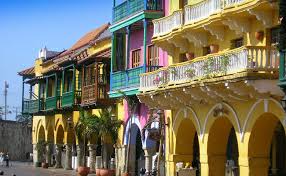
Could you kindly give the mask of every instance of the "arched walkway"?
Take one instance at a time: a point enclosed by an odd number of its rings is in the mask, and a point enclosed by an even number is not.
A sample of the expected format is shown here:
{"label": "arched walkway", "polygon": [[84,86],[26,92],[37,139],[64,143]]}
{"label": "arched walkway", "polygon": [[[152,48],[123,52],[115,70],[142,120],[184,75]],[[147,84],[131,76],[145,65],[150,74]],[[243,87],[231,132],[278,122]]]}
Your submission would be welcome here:
{"label": "arched walkway", "polygon": [[37,136],[37,142],[41,141],[45,141],[45,130],[43,126],[41,125],[38,131],[38,136],[37,134],[38,138]]}
{"label": "arched walkway", "polygon": [[238,148],[236,134],[233,126],[229,119],[226,117],[220,116],[215,119],[208,133],[207,153],[208,157],[209,175],[214,176],[221,176],[226,174],[226,164],[229,163],[231,167],[229,168],[229,172],[232,172],[232,168],[235,168],[232,166],[238,166]]}
{"label": "arched walkway", "polygon": [[253,176],[255,175],[264,176],[281,174],[285,174],[286,169],[285,164],[285,158],[286,160],[285,153],[285,130],[282,125],[278,118],[274,114],[270,113],[264,113],[257,119],[254,125],[250,134],[248,145],[249,169],[249,175]]}
{"label": "arched walkway", "polygon": [[55,168],[62,168],[63,163],[62,162],[62,149],[64,142],[64,130],[62,125],[60,125],[57,127],[56,134],[56,155],[55,160],[56,158],[56,163]]}
{"label": "arched walkway", "polygon": [[54,152],[54,129],[51,125],[48,127],[47,136],[47,142],[46,151],[47,149],[46,154],[46,162],[50,165],[48,166],[52,166],[54,164],[52,160],[52,156]]}
{"label": "arched walkway", "polygon": [[141,134],[141,132],[139,128],[136,124],[131,124],[131,126],[129,130],[125,130],[128,134],[130,131],[130,144],[128,140],[127,138],[127,144],[129,143],[130,147],[129,152],[129,170],[132,175],[139,175],[139,172],[140,168],[144,168],[145,166],[145,159],[144,155],[143,144]]}
{"label": "arched walkway", "polygon": [[197,176],[200,172],[199,167],[199,163],[200,157],[199,159],[200,154],[199,149],[199,144],[197,132],[195,127],[191,119],[187,118],[183,118],[180,122],[177,131],[175,131],[176,138],[175,139],[174,154],[175,158],[174,159],[174,163],[183,162],[188,167],[192,166],[193,167],[198,169],[197,172]]}

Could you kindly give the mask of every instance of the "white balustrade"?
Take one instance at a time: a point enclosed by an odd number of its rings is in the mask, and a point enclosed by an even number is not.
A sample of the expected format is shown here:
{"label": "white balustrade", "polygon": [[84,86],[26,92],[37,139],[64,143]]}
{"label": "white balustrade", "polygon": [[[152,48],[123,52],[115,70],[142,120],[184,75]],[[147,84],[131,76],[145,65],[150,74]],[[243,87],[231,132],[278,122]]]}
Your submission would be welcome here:
{"label": "white balustrade", "polygon": [[153,20],[154,28],[154,32],[153,37],[157,37],[163,35],[164,35],[171,32],[172,30],[180,28],[183,24],[183,12],[181,11],[176,11],[171,15],[166,17],[160,18],[162,19]]}
{"label": "white balustrade", "polygon": [[221,9],[221,0],[208,0],[204,1],[195,5],[185,7],[185,24],[188,24],[193,23],[202,19],[207,18],[211,15],[216,13],[220,11]]}
{"label": "white balustrade", "polygon": [[226,7],[238,4],[244,1],[245,0],[225,0],[225,2],[224,6]]}
{"label": "white balustrade", "polygon": [[189,61],[182,63],[159,69],[159,70],[145,74],[140,75],[140,91],[146,91],[155,90],[160,87],[176,84],[180,84],[185,83],[196,80],[205,79],[221,76],[238,73],[238,72],[253,71],[261,72],[269,71],[273,71],[279,69],[279,53],[276,49],[268,47],[262,47],[252,46],[250,47],[242,47],[237,49],[231,50],[225,53],[219,54],[219,53],[210,55],[195,59],[195,61]]}

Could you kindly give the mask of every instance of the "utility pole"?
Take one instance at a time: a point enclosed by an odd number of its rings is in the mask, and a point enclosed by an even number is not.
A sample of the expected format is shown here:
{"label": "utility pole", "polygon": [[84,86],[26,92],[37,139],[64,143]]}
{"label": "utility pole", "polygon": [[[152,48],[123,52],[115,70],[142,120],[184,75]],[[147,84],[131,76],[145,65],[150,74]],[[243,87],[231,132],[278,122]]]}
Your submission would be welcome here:
{"label": "utility pole", "polygon": [[7,81],[5,81],[4,86],[4,92],[5,100],[5,104],[4,115],[6,121],[7,119],[7,97],[9,85],[8,85]]}

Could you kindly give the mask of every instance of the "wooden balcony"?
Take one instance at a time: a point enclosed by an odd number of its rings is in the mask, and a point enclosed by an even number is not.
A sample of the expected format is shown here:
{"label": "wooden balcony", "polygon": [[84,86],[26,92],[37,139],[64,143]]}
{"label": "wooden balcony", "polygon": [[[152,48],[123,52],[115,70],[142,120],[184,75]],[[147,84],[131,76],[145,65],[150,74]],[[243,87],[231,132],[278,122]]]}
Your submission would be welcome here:
{"label": "wooden balcony", "polygon": [[[129,25],[131,25],[127,23],[134,23],[141,20],[145,18],[153,18],[153,19],[164,16],[163,15],[162,4],[162,0],[126,0],[120,4],[114,6],[113,9],[113,17],[112,19],[113,23],[110,29],[111,29],[112,32],[118,30],[120,28],[125,27]],[[128,22],[126,23],[126,26],[124,22]],[[118,29],[117,26],[120,25]]]}
{"label": "wooden balcony", "polygon": [[[110,89],[111,87],[110,93],[110,97],[115,97],[120,96],[117,91],[121,91],[126,93],[127,94],[136,94],[140,84],[139,76],[140,74],[145,73],[145,68],[142,66],[134,68],[130,69],[129,69],[125,71],[121,71],[113,73],[112,72],[111,79],[111,84]],[[148,71],[147,72],[156,70],[161,67],[159,66],[149,66],[146,71]]]}
{"label": "wooden balcony", "polygon": [[32,100],[26,100],[28,99],[24,100],[23,107],[23,113],[26,114],[33,114],[39,112],[39,101],[38,99]]}
{"label": "wooden balcony", "polygon": [[80,104],[81,100],[81,91],[69,91],[71,92],[66,92],[62,94],[61,103],[61,108],[73,107],[71,106],[76,105]]}
{"label": "wooden balcony", "polygon": [[47,111],[54,110],[58,108],[57,104],[58,100],[59,97],[55,96],[51,97],[47,97],[45,100],[45,105],[44,110]]}
{"label": "wooden balcony", "polygon": [[193,83],[200,82],[215,80],[218,81],[219,79],[224,80],[239,77],[246,77],[251,75],[251,73],[259,77],[259,75],[269,74],[273,77],[277,77],[277,74],[279,66],[279,52],[274,48],[269,47],[249,46],[243,47],[224,52],[213,54],[197,58],[192,61],[189,61],[177,64],[162,68],[153,72],[142,74],[140,76],[140,91],[144,92],[149,91],[155,91],[161,88],[165,88],[169,87]]}
{"label": "wooden balcony", "polygon": [[81,104],[85,106],[88,105],[103,104],[107,102],[108,101],[108,97],[107,93],[109,89],[109,85],[107,84],[103,84],[97,83],[99,84],[95,84],[84,86],[82,88],[82,102]]}

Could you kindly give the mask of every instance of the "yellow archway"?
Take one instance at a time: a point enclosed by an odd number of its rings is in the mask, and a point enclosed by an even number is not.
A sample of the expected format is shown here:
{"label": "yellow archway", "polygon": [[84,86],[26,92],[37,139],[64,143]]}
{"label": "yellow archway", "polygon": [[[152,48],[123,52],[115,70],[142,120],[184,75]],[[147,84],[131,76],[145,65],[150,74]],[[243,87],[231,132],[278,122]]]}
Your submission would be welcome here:
{"label": "yellow archway", "polygon": [[38,130],[37,137],[37,142],[41,141],[45,141],[45,130],[43,125],[41,125]]}
{"label": "yellow archway", "polygon": [[[235,147],[238,153],[237,137],[239,133],[239,132],[236,131],[234,126],[227,116],[220,116],[218,117],[211,117],[214,119],[210,125],[209,123],[209,128],[207,128],[205,134],[206,136],[204,140],[205,145],[207,149],[209,175],[214,176],[218,176],[225,175],[227,156],[227,146],[228,146],[232,128],[234,133],[232,136],[235,143]],[[237,161],[237,157],[235,160]]]}
{"label": "yellow archway", "polygon": [[63,125],[59,125],[56,131],[56,142],[55,140],[56,144],[64,144],[64,130],[62,126]]}
{"label": "yellow archway", "polygon": [[265,113],[259,117],[256,121],[252,128],[249,139],[248,144],[249,169],[249,175],[253,175],[268,176],[268,171],[270,164],[270,155],[271,145],[275,129],[280,122],[278,117],[271,113]]}

